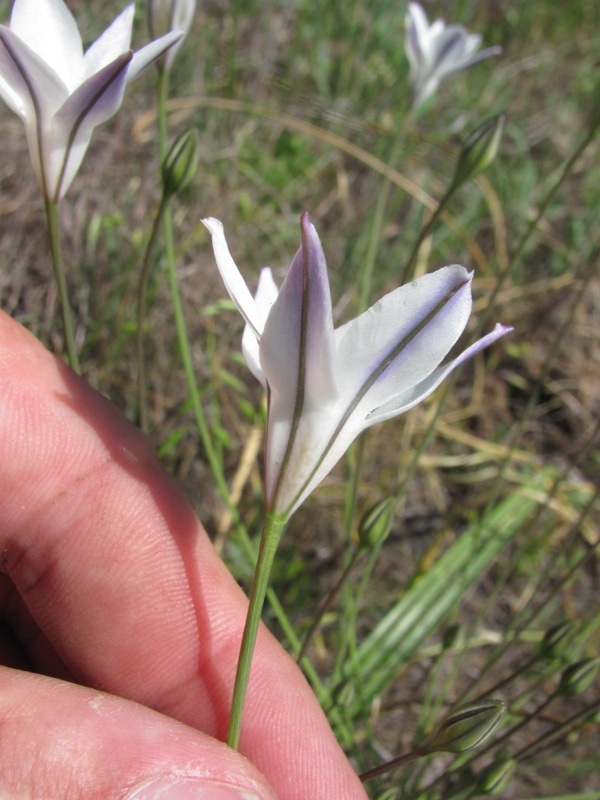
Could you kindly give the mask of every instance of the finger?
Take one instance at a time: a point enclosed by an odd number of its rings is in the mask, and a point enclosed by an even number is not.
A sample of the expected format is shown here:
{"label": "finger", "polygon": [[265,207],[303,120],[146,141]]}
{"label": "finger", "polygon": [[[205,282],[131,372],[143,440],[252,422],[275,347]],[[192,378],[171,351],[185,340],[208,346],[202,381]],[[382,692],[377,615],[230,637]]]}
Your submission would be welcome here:
{"label": "finger", "polygon": [[[104,400],[12,320],[0,314],[0,451],[5,454],[0,470],[0,567],[10,578],[51,649],[80,682],[135,700],[223,739],[225,735],[232,689],[247,601],[215,553],[193,513],[157,463],[144,437]],[[252,671],[240,747],[269,778],[284,800],[299,798],[352,800],[366,795],[334,739],[325,718],[301,674],[272,637],[261,630]]]}
{"label": "finger", "polygon": [[0,796],[52,800],[84,797],[88,800],[152,800],[159,797],[175,800],[275,800],[276,795],[255,767],[245,758],[205,734],[140,705],[91,689],[5,668],[0,668],[0,717],[2,721],[2,738],[0,746]]}

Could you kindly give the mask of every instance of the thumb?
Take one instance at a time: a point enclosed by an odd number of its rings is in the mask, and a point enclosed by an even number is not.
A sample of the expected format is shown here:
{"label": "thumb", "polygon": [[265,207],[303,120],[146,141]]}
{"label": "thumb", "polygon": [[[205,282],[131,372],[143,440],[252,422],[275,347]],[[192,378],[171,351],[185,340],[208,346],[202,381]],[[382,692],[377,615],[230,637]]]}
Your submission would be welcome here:
{"label": "thumb", "polygon": [[87,800],[277,800],[266,780],[248,760],[222,743],[177,721],[133,702],[95,690],[37,675],[0,667],[0,718],[2,722],[2,742],[0,748],[0,797],[27,797],[33,800],[64,800],[83,797]]}

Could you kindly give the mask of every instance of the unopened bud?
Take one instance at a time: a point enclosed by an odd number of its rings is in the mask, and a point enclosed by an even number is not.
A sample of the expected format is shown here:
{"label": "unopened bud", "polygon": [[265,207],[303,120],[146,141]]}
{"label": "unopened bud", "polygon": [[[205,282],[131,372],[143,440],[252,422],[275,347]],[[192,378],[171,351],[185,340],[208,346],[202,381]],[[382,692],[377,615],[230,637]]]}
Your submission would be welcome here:
{"label": "unopened bud", "polygon": [[572,628],[571,623],[565,621],[552,626],[548,628],[538,646],[538,652],[542,655],[549,657],[554,657],[560,655],[564,646],[564,639],[570,632]]}
{"label": "unopened bud", "polygon": [[438,751],[459,753],[477,748],[488,738],[497,726],[506,711],[506,705],[502,700],[494,699],[485,699],[462,705],[448,715],[437,731],[426,744],[427,752],[434,752]]}
{"label": "unopened bud", "polygon": [[495,158],[497,154],[505,120],[504,116],[500,115],[485,122],[476,129],[468,138],[463,147],[459,156],[452,185],[456,188],[486,169]]}
{"label": "unopened bud", "polygon": [[600,665],[600,657],[585,659],[570,665],[563,671],[557,691],[558,694],[569,696],[574,696],[583,693],[593,682],[597,676]]}
{"label": "unopened bud", "polygon": [[193,179],[198,165],[198,141],[196,129],[190,129],[178,137],[172,145],[164,160],[162,170],[163,184],[165,195],[170,196],[187,187]]}
{"label": "unopened bud", "polygon": [[489,794],[493,795],[503,793],[506,789],[516,770],[517,762],[513,759],[508,759],[484,771],[478,784],[478,788],[482,794],[488,795]]}
{"label": "unopened bud", "polygon": [[386,539],[390,532],[391,522],[395,506],[395,498],[387,498],[378,502],[368,509],[362,517],[358,525],[358,530],[359,546],[364,549],[370,549],[380,544]]}

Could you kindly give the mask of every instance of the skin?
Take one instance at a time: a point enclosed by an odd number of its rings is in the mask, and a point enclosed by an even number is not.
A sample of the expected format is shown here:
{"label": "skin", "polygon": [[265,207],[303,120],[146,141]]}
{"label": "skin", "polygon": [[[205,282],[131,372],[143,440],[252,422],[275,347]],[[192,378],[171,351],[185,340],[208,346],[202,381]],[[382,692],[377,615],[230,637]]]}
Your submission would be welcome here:
{"label": "skin", "polygon": [[147,440],[120,413],[12,319],[0,312],[0,779],[0,797],[118,800],[149,778],[183,774],[247,789],[268,800],[364,800],[366,794],[335,740],[325,718],[302,674],[265,628],[259,634],[238,754],[224,746],[229,704],[247,600],[215,552],[199,521],[156,459]]}

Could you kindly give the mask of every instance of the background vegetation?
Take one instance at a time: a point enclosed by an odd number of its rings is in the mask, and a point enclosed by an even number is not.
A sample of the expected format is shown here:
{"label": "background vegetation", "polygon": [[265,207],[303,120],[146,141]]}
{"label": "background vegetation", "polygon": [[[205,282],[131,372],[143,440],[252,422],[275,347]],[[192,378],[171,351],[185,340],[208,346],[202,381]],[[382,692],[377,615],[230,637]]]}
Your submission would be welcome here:
{"label": "background vegetation", "polygon": [[[463,369],[456,381],[398,421],[370,430],[291,521],[278,560],[267,623],[295,654],[324,599],[352,563],[309,644],[303,665],[342,743],[360,771],[419,744],[451,705],[484,696],[502,697],[510,710],[493,746],[473,755],[431,757],[369,783],[373,799],[490,796],[493,768],[506,769],[512,779],[494,791],[504,798],[599,798],[600,689],[594,671],[600,657],[598,600],[600,419],[600,160],[595,128],[600,123],[600,5],[594,0],[567,3],[452,0],[425,3],[429,17],[461,22],[504,53],[449,81],[417,115],[409,115],[408,67],[403,46],[405,4],[394,0],[250,0],[243,2],[200,2],[194,27],[176,62],[171,84],[171,135],[193,126],[200,136],[200,168],[193,185],[174,201],[178,273],[201,398],[220,472],[240,513],[237,522],[227,510],[199,436],[177,352],[171,306],[160,247],[155,254],[150,283],[146,338],[151,436],[165,465],[183,487],[235,575],[246,586],[252,570],[246,533],[253,539],[261,520],[260,448],[263,419],[261,389],[244,367],[240,354],[241,319],[225,296],[200,217],[212,215],[223,221],[234,256],[250,282],[267,263],[281,279],[299,243],[298,215],[306,208],[319,230],[328,259],[337,319],[342,321],[408,277],[454,262],[475,269],[475,310],[469,335],[500,320],[516,330]],[[140,260],[158,201],[153,69],[130,89],[123,108],[112,122],[98,129],[90,152],[62,208],[66,263],[83,369],[88,380],[136,420],[135,297]],[[0,158],[0,304],[53,349],[62,353],[62,336],[41,204],[19,120],[2,107],[2,152]],[[461,143],[481,121],[500,112],[508,117],[500,153],[485,173],[456,193],[407,275],[410,250],[451,180]],[[93,40],[120,9],[121,2],[69,2],[88,41]],[[389,497],[390,522],[380,543],[360,550],[356,530],[367,509]],[[140,2],[136,42],[148,39]],[[564,670],[583,661],[577,676]]]}

